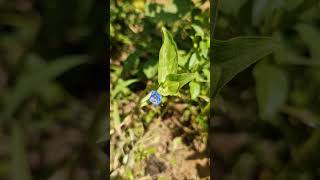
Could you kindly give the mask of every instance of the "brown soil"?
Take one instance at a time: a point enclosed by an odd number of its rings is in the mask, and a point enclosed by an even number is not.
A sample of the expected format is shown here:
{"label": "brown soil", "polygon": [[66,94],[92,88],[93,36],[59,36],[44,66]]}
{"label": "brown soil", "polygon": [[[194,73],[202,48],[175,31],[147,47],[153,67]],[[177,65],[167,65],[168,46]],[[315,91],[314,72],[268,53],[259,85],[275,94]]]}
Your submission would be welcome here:
{"label": "brown soil", "polygon": [[195,150],[189,145],[185,144],[180,136],[173,137],[174,132],[174,128],[171,129],[167,127],[165,123],[158,119],[151,124],[146,136],[152,137],[152,141],[146,142],[145,147],[152,147],[156,148],[156,153],[145,160],[142,164],[145,170],[145,174],[148,175],[149,179],[156,179],[160,178],[174,180],[195,180],[199,179],[208,178],[208,180],[210,175],[209,166],[209,158],[205,152],[199,152]]}

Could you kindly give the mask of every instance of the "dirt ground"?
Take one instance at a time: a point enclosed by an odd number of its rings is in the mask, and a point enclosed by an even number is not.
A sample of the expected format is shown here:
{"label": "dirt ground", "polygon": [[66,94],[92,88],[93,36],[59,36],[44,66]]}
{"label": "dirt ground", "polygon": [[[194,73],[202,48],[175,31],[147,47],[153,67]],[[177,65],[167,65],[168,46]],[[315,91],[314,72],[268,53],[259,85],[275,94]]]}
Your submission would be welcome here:
{"label": "dirt ground", "polygon": [[156,153],[150,156],[146,159],[136,166],[136,170],[144,170],[147,177],[141,179],[154,179],[187,180],[196,180],[210,177],[209,164],[209,159],[206,153],[205,144],[195,139],[191,143],[185,142],[188,140],[183,136],[189,136],[186,134],[181,134],[177,135],[181,129],[175,126],[173,127],[169,127],[170,122],[173,119],[160,120],[162,119],[156,119],[150,126],[148,131],[143,138],[145,148],[150,148],[152,147],[156,149]]}

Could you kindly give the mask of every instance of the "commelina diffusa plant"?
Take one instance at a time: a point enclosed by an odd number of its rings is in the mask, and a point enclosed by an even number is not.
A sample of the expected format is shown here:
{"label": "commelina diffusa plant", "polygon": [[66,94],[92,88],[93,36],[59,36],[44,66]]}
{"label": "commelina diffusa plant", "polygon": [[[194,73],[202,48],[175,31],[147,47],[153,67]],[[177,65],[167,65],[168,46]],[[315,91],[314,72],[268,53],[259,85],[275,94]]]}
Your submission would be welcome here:
{"label": "commelina diffusa plant", "polygon": [[[204,33],[200,27],[196,25],[192,25],[194,32],[195,30],[195,35],[191,37],[193,40],[193,48],[187,53],[183,51],[178,49],[172,35],[166,28],[162,27],[163,39],[163,43],[160,50],[159,54],[158,77],[158,90],[152,90],[147,96],[142,99],[140,106],[142,107],[147,105],[150,103],[157,105],[161,104],[162,97],[171,96],[181,96],[180,91],[185,85],[189,84],[189,90],[191,99],[195,99],[199,97],[205,98],[208,94],[210,78],[209,68],[210,68],[209,58],[208,54],[210,45],[209,37],[206,37]],[[201,86],[202,82],[206,84],[206,86]]]}

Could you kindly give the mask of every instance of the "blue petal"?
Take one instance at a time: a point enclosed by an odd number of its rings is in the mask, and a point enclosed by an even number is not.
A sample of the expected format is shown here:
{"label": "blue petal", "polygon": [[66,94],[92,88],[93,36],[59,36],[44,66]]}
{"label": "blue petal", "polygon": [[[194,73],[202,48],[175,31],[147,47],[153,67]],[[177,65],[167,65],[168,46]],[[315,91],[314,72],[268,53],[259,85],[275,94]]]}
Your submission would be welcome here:
{"label": "blue petal", "polygon": [[153,90],[151,93],[149,101],[153,104],[155,105],[159,105],[161,103],[162,97],[156,90]]}

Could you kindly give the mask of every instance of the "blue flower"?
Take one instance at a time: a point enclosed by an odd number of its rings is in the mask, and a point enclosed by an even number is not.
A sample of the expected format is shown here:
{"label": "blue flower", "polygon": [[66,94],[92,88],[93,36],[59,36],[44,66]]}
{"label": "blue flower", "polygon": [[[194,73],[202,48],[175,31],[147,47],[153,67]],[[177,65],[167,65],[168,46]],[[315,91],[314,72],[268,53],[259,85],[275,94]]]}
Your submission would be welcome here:
{"label": "blue flower", "polygon": [[153,104],[155,105],[159,105],[161,103],[162,97],[156,90],[153,90],[151,93],[149,101]]}

